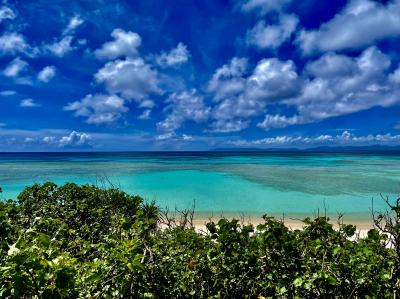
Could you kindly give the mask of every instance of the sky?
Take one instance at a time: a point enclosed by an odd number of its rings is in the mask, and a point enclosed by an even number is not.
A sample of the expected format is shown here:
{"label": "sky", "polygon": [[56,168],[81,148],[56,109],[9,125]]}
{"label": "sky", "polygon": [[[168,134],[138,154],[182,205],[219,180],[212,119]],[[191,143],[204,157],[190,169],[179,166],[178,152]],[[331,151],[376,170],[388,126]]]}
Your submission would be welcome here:
{"label": "sky", "polygon": [[302,0],[169,0],[117,1],[95,0],[87,1],[41,0],[3,1],[0,6],[0,151],[132,151],[155,150],[206,150],[218,148],[306,148],[320,146],[400,145],[400,0],[384,1],[360,0],[338,1]]}

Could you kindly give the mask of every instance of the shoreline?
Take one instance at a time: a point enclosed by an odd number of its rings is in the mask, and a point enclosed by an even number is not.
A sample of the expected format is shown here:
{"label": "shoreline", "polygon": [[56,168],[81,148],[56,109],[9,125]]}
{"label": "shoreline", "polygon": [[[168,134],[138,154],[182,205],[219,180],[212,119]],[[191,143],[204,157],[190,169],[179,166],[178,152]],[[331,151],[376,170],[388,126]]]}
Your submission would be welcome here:
{"label": "shoreline", "polygon": [[[206,223],[211,221],[218,222],[218,220],[222,218],[230,219],[238,219],[240,224],[251,224],[256,227],[258,225],[264,223],[262,216],[264,214],[254,213],[218,213],[220,214],[212,213],[200,212],[194,214],[193,220],[193,224],[197,232],[198,231],[206,231]],[[342,223],[347,224],[351,224],[356,226],[356,235],[363,237],[367,235],[368,231],[374,227],[374,225],[371,214],[369,214],[369,218],[359,216],[366,216],[366,213],[355,213],[353,214],[346,214],[342,219]],[[314,218],[318,215],[302,214],[289,214],[285,215],[269,214],[268,215],[278,220],[282,220],[287,227],[292,230],[302,230],[305,225],[301,220],[307,217]],[[332,223],[334,229],[338,229],[339,226],[337,221],[338,215],[327,214],[326,216],[330,218],[329,223]],[[325,215],[320,213],[320,217]]]}

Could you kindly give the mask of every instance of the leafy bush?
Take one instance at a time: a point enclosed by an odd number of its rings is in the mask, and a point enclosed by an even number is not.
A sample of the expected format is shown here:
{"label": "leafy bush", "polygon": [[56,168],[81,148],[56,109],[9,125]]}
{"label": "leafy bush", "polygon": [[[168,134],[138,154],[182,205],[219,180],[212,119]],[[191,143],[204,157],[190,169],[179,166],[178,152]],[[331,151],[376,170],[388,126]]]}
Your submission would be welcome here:
{"label": "leafy bush", "polygon": [[0,202],[0,298],[265,298],[396,298],[400,287],[400,217],[399,200],[387,213],[375,214],[374,218],[377,228],[369,231],[367,237],[360,239],[355,236],[356,226],[342,224],[335,230],[327,217],[304,220],[304,228],[300,230],[291,230],[280,221],[265,215],[263,223],[257,226],[239,224],[238,220],[221,219],[217,222],[208,222],[205,232],[198,232],[192,224],[193,214],[183,210],[181,220],[162,212],[154,203],[146,203],[140,197],[129,195],[115,188],[103,189],[89,185],[82,186],[70,183],[59,187],[51,182],[26,188],[15,201]]}

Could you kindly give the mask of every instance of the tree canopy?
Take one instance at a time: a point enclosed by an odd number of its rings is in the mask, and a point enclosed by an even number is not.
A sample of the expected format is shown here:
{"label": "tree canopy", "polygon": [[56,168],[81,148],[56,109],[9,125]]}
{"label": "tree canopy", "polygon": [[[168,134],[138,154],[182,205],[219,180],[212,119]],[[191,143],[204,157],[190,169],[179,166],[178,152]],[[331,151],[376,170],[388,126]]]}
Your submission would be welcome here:
{"label": "tree canopy", "polygon": [[373,215],[376,227],[370,230],[365,238],[358,238],[356,226],[340,223],[336,230],[327,217],[305,218],[303,230],[290,230],[283,222],[267,215],[263,216],[263,223],[256,226],[243,224],[238,220],[221,219],[207,224],[205,230],[200,232],[193,225],[190,212],[182,212],[179,217],[163,212],[152,202],[148,203],[138,196],[133,196],[113,187],[107,188],[69,183],[61,186],[48,182],[27,187],[16,199],[0,202],[0,298],[269,298],[395,298],[400,288],[400,217],[399,201],[386,212]]}

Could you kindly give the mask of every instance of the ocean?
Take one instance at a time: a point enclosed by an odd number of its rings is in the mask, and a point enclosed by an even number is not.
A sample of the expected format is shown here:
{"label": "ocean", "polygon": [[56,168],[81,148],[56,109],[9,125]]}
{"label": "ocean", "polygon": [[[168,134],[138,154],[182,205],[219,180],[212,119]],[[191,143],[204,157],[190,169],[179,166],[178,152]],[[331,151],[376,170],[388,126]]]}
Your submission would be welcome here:
{"label": "ocean", "polygon": [[3,190],[0,199],[16,198],[25,186],[50,181],[60,184],[71,182],[82,184],[95,184],[101,186],[112,184],[132,194],[137,194],[148,200],[155,200],[159,206],[171,209],[186,209],[195,204],[195,211],[202,216],[240,214],[259,215],[263,214],[300,216],[321,214],[336,215],[343,212],[348,219],[371,219],[371,209],[382,210],[387,208],[382,196],[394,201],[400,194],[400,154],[286,152],[282,153],[264,152],[128,152],[126,153],[0,153],[0,186]]}

